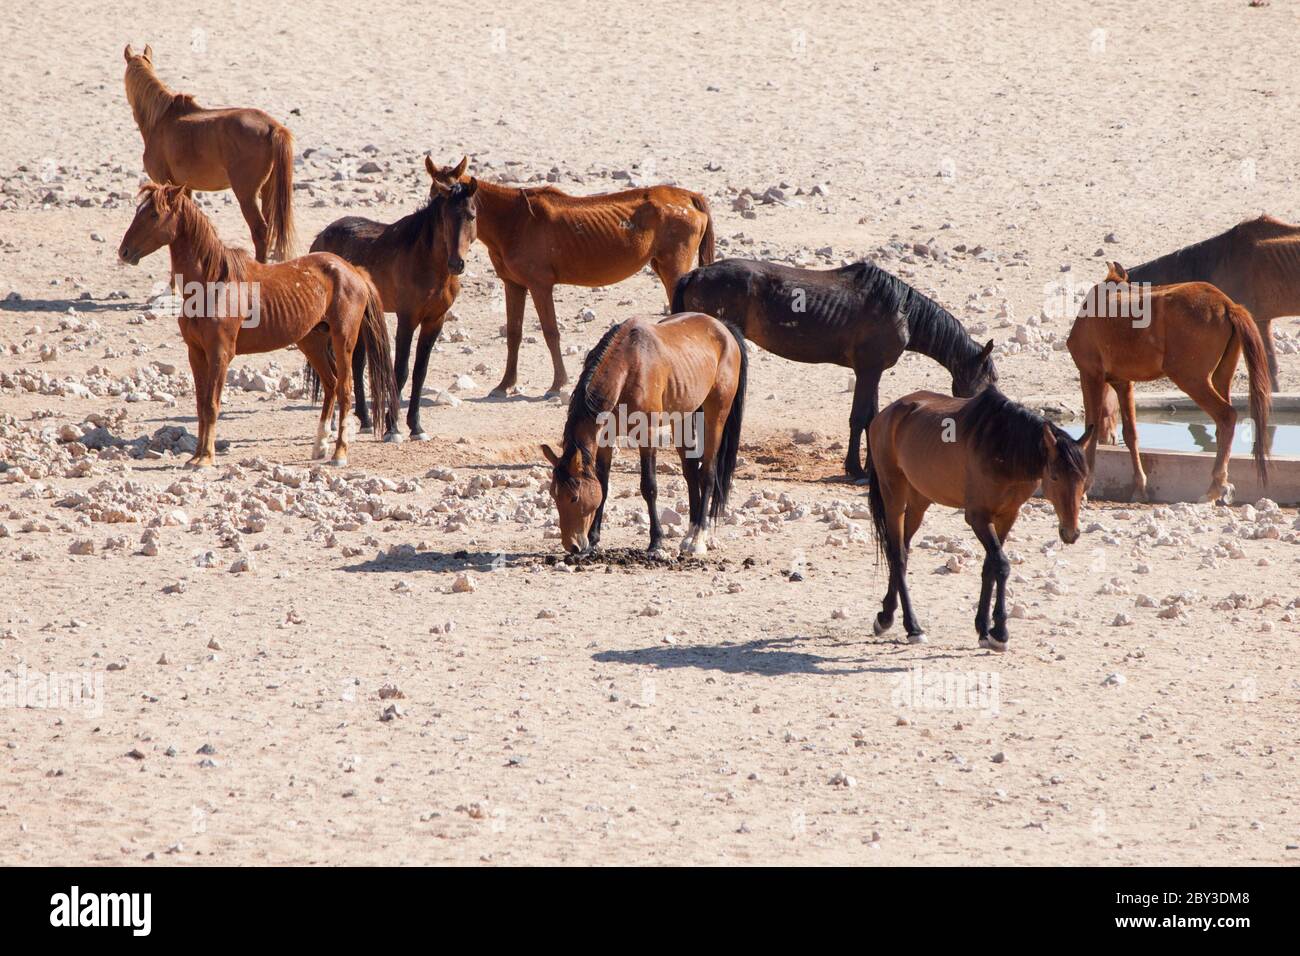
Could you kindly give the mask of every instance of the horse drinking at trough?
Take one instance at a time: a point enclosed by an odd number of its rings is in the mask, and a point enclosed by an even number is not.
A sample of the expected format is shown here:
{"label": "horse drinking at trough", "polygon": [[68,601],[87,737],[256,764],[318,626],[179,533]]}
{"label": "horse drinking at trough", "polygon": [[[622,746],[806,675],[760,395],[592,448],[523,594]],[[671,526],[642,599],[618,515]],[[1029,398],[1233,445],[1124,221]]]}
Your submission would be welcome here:
{"label": "horse drinking at trough", "polygon": [[213,226],[181,186],[149,183],[140,191],[143,198],[119,248],[119,259],[133,265],[163,246],[170,246],[172,276],[185,296],[178,321],[195,382],[199,431],[198,449],[187,465],[197,467],[214,464],[216,423],[228,366],[234,355],[265,352],[297,345],[323,384],[325,394],[312,457],[323,459],[328,421],[336,398],[340,417],[331,465],[347,464],[346,423],[352,353],[359,340],[367,355],[377,416],[384,420],[396,414],[398,400],[380,295],[366,274],[333,254],[316,253],[275,265],[258,264],[245,251],[223,245]]}
{"label": "horse drinking at trough", "polygon": [[852,478],[864,477],[859,442],[877,411],[880,375],[898,361],[904,350],[916,351],[935,359],[952,373],[952,394],[968,398],[998,378],[990,357],[993,341],[979,347],[951,313],[895,276],[866,261],[830,270],[811,270],[752,260],[729,259],[696,269],[681,278],[673,293],[673,312],[695,310],[711,314],[742,330],[746,338],[782,357],[798,362],[831,363],[852,368],[856,376],[845,470]]}
{"label": "horse drinking at trough", "polygon": [[[1008,398],[993,385],[968,400],[925,391],[910,393],[887,406],[871,421],[868,458],[869,502],[878,552],[885,557],[889,570],[888,589],[873,628],[877,636],[892,626],[895,610],[901,602],[904,625],[910,644],[927,640],[912,608],[906,577],[910,543],[931,503],[964,510],[966,522],[986,550],[975,626],[980,646],[1003,652],[1008,646],[1005,595],[1010,566],[1002,548],[1023,504],[1039,486],[1056,511],[1060,539],[1068,545],[1077,540],[1079,514],[1089,469],[1081,445],[1091,437],[1088,430],[1079,442],[1037,414]],[[995,586],[997,591],[990,624],[990,601]]]}
{"label": "horse drinking at trough", "polygon": [[[531,294],[553,364],[553,380],[547,394],[558,392],[567,382],[553,299],[554,285],[604,286],[624,280],[650,263],[670,298],[677,279],[696,263],[709,264],[715,255],[713,223],[708,201],[700,194],[673,186],[662,185],[587,196],[571,196],[552,186],[520,188],[479,181],[477,238],[485,244],[494,268],[504,287],[508,354],[505,372],[492,394],[503,395],[516,384],[526,294]],[[448,185],[467,181],[467,158],[454,167],[437,167],[426,156],[426,167],[433,178]]]}
{"label": "horse drinking at trough", "polygon": [[[399,395],[407,378],[412,336],[419,329],[406,421],[413,441],[428,440],[420,421],[420,401],[430,354],[459,291],[466,256],[476,236],[478,180],[449,185],[434,178],[427,203],[417,211],[389,225],[360,217],[345,217],[330,224],[312,241],[311,252],[331,252],[367,269],[381,295],[385,311],[397,313],[395,372]],[[364,431],[370,428],[363,385],[364,349],[353,352],[353,380],[356,412]],[[386,441],[400,441],[395,420],[382,422]]]}
{"label": "horse drinking at trough", "polygon": [[293,139],[289,130],[261,110],[249,108],[204,109],[190,95],[171,92],[154,73],[151,46],[146,46],[141,54],[134,53],[129,43],[123,52],[126,62],[125,84],[128,100],[145,145],[143,163],[148,177],[158,184],[179,184],[188,190],[209,191],[232,189],[252,235],[256,259],[265,263],[269,255],[281,261],[292,256],[295,242],[292,198],[293,186]]}
{"label": "horse drinking at trough", "polygon": [[[1106,279],[1089,292],[1066,342],[1079,372],[1086,422],[1090,427],[1102,420],[1109,385],[1118,394],[1124,438],[1132,459],[1135,501],[1147,500],[1147,479],[1139,454],[1133,382],[1169,378],[1215,421],[1217,452],[1206,500],[1231,502],[1232,488],[1228,481],[1228,463],[1237,417],[1229,392],[1240,356],[1245,354],[1249,383],[1249,401],[1254,427],[1253,455],[1261,481],[1267,481],[1267,426],[1271,402],[1265,348],[1259,330],[1248,311],[1211,284],[1196,282],[1150,287],[1136,283],[1120,264],[1110,262]],[[1090,472],[1094,464],[1098,434],[1095,430],[1087,450]]]}
{"label": "horse drinking at trough", "polygon": [[659,319],[637,316],[611,328],[588,354],[571,399],[560,453],[543,444],[542,452],[553,468],[550,492],[557,506],[563,548],[572,554],[588,551],[599,543],[612,455],[627,423],[635,419],[644,432],[639,440],[641,491],[649,509],[650,553],[659,552],[663,535],[656,503],[657,490],[655,469],[658,427],[667,415],[680,425],[674,438],[688,488],[690,523],[679,550],[699,557],[707,553],[710,520],[722,514],[730,492],[743,416],[747,374],[746,350],[742,334],[707,315],[686,312]]}

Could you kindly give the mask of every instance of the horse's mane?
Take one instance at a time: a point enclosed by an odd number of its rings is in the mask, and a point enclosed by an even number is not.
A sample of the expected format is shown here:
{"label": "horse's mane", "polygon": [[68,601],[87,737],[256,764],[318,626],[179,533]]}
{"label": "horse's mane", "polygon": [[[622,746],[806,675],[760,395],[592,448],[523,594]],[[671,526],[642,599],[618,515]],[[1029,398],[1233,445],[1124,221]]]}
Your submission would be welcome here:
{"label": "horse's mane", "polygon": [[1087,473],[1086,459],[1079,445],[1069,435],[1040,415],[1007,397],[994,386],[990,386],[968,401],[963,414],[962,427],[969,439],[991,454],[999,469],[1011,480],[1031,480],[1042,475],[1049,464],[1043,438],[1044,425],[1051,429],[1056,439],[1057,466],[1076,477],[1085,477]]}
{"label": "horse's mane", "polygon": [[423,244],[433,246],[438,237],[438,228],[442,221],[443,212],[449,205],[462,199],[469,188],[467,184],[457,182],[452,185],[450,192],[446,195],[436,194],[427,199],[416,211],[392,223],[385,231],[385,237],[391,240],[394,244],[407,247]]}
{"label": "horse's mane", "polygon": [[[245,280],[252,258],[245,250],[225,245],[221,240],[213,224],[192,199],[183,192],[177,192],[174,196],[175,210],[179,218],[179,236],[184,236],[189,242],[199,265],[203,282],[241,282]],[[145,202],[157,202],[163,188],[157,183],[148,183],[140,189]]]}
{"label": "horse's mane", "polygon": [[585,357],[583,367],[570,399],[563,440],[563,449],[566,454],[573,449],[576,442],[576,427],[583,422],[593,419],[608,409],[611,397],[600,394],[593,386],[595,377],[614,340],[623,331],[624,323],[619,323],[610,327]]}
{"label": "horse's mane", "polygon": [[1233,250],[1238,243],[1271,238],[1297,232],[1297,227],[1269,215],[1262,215],[1253,219],[1243,220],[1222,233],[1150,260],[1127,271],[1132,282],[1147,282],[1155,285],[1191,281],[1207,281],[1214,271]]}
{"label": "horse's mane", "polygon": [[174,109],[186,111],[199,108],[192,95],[171,92],[157,76],[148,62],[137,56],[128,66],[125,80],[127,96],[137,125],[142,134],[148,134],[168,112]]}
{"label": "horse's mane", "polygon": [[[928,356],[952,371],[975,360],[982,349],[971,337],[960,321],[942,306],[902,280],[871,262],[864,260],[845,267],[844,271],[851,276],[863,294],[879,303],[883,307],[905,317],[908,325],[909,338],[907,348]],[[982,379],[993,381],[992,358],[985,358]]]}

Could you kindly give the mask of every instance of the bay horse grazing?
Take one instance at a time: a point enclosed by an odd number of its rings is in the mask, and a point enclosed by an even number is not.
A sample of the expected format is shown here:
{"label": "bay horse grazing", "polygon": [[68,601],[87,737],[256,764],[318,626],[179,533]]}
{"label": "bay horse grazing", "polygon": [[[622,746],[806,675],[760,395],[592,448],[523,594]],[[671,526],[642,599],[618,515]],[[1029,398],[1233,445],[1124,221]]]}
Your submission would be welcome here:
{"label": "bay horse grazing", "polygon": [[558,510],[563,548],[572,554],[588,551],[599,543],[612,455],[619,438],[639,432],[640,489],[649,510],[651,555],[660,552],[663,534],[657,508],[656,453],[665,419],[673,426],[673,438],[688,488],[690,524],[679,550],[700,557],[707,553],[711,519],[722,515],[731,489],[743,416],[747,375],[747,355],[742,333],[705,314],[688,313],[659,318],[637,317],[611,327],[588,354],[570,401],[561,451],[557,454],[545,443],[541,450],[553,468],[550,492]]}
{"label": "bay horse grazing", "polygon": [[369,360],[372,392],[379,416],[395,415],[398,400],[380,295],[364,271],[331,254],[312,254],[273,266],[258,263],[244,251],[222,244],[213,226],[181,186],[150,183],[143,186],[141,202],[119,248],[120,260],[133,265],[163,246],[169,246],[175,286],[185,293],[179,323],[195,381],[200,445],[186,466],[200,467],[214,464],[216,423],[228,366],[234,355],[265,352],[298,345],[324,386],[325,394],[312,457],[324,458],[327,427],[336,398],[339,412],[338,432],[331,465],[347,464],[346,417],[348,413],[351,358],[358,339]]}
{"label": "bay horse grazing", "polygon": [[[399,395],[407,379],[411,342],[415,329],[419,329],[407,416],[411,440],[424,442],[428,437],[420,424],[420,400],[430,355],[445,322],[447,313],[458,296],[465,260],[476,234],[478,180],[450,185],[434,178],[428,202],[419,210],[389,225],[360,217],[345,217],[330,224],[312,241],[311,252],[332,252],[353,263],[366,268],[380,292],[385,311],[397,313],[396,352],[396,382]],[[363,381],[364,349],[353,354],[353,377],[356,412],[364,431],[371,427],[366,407]],[[386,441],[401,441],[395,419],[384,423]]]}
{"label": "bay horse grazing", "polygon": [[880,376],[897,362],[905,349],[931,356],[952,373],[952,394],[966,398],[998,380],[991,357],[992,340],[981,348],[951,313],[895,276],[865,260],[832,270],[812,270],[753,260],[728,259],[692,271],[680,279],[673,293],[672,311],[699,310],[740,328],[747,339],[782,357],[798,362],[832,363],[853,369],[856,377],[845,466],[848,476],[863,478],[859,441],[877,411]]}
{"label": "bay horse grazing", "polygon": [[[1087,431],[1079,442],[1037,414],[1008,398],[993,385],[968,400],[926,391],[913,392],[884,407],[870,425],[869,502],[878,552],[885,557],[889,570],[888,589],[873,628],[878,636],[890,627],[900,601],[909,643],[923,643],[927,639],[914,613],[905,577],[910,543],[931,503],[964,510],[966,522],[986,550],[975,626],[981,647],[1005,652],[1009,637],[1006,625],[1005,593],[1010,566],[1002,548],[1023,504],[1039,486],[1056,511],[1060,539],[1069,545],[1079,538],[1078,519],[1089,469],[1081,445],[1091,437]],[[995,586],[997,591],[990,624],[990,602]]]}
{"label": "bay horse grazing", "polygon": [[217,191],[232,188],[251,233],[257,261],[266,262],[269,255],[281,261],[292,257],[295,242],[293,208],[293,138],[288,129],[260,110],[249,108],[206,109],[199,106],[191,95],[171,92],[154,73],[151,47],[136,55],[129,44],[124,48],[126,94],[145,145],[143,159],[146,174],[156,183],[180,185],[191,191]]}
{"label": "bay horse grazing", "polygon": [[1230,299],[1247,310],[1257,325],[1266,352],[1271,391],[1278,391],[1278,365],[1271,330],[1271,322],[1277,317],[1300,315],[1300,227],[1266,215],[1237,224],[1221,234],[1157,258],[1128,270],[1130,281],[1155,286],[1198,281],[1213,284]]}
{"label": "bay horse grazing", "polygon": [[[1169,378],[1215,421],[1217,449],[1207,500],[1230,502],[1233,488],[1228,481],[1228,463],[1237,417],[1229,392],[1240,356],[1245,353],[1249,382],[1249,403],[1255,428],[1253,454],[1262,483],[1267,481],[1267,422],[1271,404],[1265,347],[1258,328],[1248,311],[1210,283],[1196,282],[1150,287],[1136,283],[1119,263],[1109,263],[1107,277],[1088,294],[1066,342],[1079,372],[1087,425],[1102,421],[1109,385],[1118,396],[1124,439],[1132,458],[1135,501],[1147,500],[1147,480],[1139,455],[1133,382]],[[1088,446],[1089,469],[1095,460],[1096,432]]]}
{"label": "bay horse grazing", "polygon": [[[605,286],[629,278],[649,263],[660,279],[669,298],[679,277],[695,265],[712,263],[714,256],[714,229],[709,203],[701,194],[665,185],[587,196],[571,196],[552,186],[521,188],[480,181],[478,237],[487,248],[493,267],[504,285],[508,355],[505,372],[492,394],[503,395],[516,384],[526,293],[532,297],[552,360],[553,380],[547,394],[558,392],[568,381],[561,350],[553,297],[555,285]],[[438,168],[426,156],[426,168],[434,179],[448,184],[467,181],[467,157],[456,166]]]}

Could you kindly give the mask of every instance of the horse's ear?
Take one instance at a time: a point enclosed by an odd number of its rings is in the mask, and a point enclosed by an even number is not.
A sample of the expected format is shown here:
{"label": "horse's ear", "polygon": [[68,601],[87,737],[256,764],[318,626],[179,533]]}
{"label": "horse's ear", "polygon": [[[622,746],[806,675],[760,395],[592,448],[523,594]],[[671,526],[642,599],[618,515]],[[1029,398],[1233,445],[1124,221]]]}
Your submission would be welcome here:
{"label": "horse's ear", "polygon": [[143,53],[144,58],[152,63],[152,49],[150,44],[146,44]]}
{"label": "horse's ear", "polygon": [[1053,457],[1056,451],[1057,441],[1052,427],[1049,423],[1045,422],[1043,426],[1043,436],[1044,446],[1049,459]]}
{"label": "horse's ear", "polygon": [[438,170],[432,160],[430,155],[426,153],[425,160],[425,167],[430,177],[436,180],[439,176]]}
{"label": "horse's ear", "polygon": [[994,339],[990,339],[981,350],[978,359],[981,362],[985,361],[991,354],[994,348],[995,343]]}
{"label": "horse's ear", "polygon": [[163,184],[160,188],[164,203],[165,208],[174,208],[178,197],[184,192],[185,188],[182,184]]}
{"label": "horse's ear", "polygon": [[548,444],[543,443],[541,446],[542,453],[549,463],[553,466],[558,466],[560,461],[559,457]]}
{"label": "horse's ear", "polygon": [[1088,444],[1097,427],[1097,423],[1089,424],[1077,441],[1077,444],[1082,447]]}
{"label": "horse's ear", "polygon": [[450,177],[453,179],[457,179],[465,173],[468,163],[468,157],[464,156],[460,162],[451,170]]}
{"label": "horse's ear", "polygon": [[132,49],[131,45],[127,43],[124,49],[124,57],[125,61],[129,63],[134,55]]}
{"label": "horse's ear", "polygon": [[1108,263],[1108,268],[1107,281],[1122,283],[1128,283],[1128,274],[1125,269],[1118,261]]}

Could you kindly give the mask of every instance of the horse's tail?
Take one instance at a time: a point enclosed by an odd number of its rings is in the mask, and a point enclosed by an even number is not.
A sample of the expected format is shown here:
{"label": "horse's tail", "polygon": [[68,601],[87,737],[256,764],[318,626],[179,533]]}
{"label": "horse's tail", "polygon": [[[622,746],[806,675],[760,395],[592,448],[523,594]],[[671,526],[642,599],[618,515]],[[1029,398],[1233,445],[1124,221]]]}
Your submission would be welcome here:
{"label": "horse's tail", "polygon": [[[400,405],[393,358],[389,347],[388,332],[382,299],[368,272],[362,267],[352,266],[366,284],[367,302],[358,344],[364,354],[369,380],[369,386],[376,436],[381,437],[395,431]],[[379,427],[382,422],[383,432]]]}
{"label": "horse's tail", "polygon": [[293,136],[285,126],[276,125],[272,133],[273,158],[270,175],[267,181],[269,190],[263,211],[267,225],[267,245],[272,257],[282,262],[293,257],[297,241],[293,213]]}
{"label": "horse's tail", "polygon": [[698,250],[698,264],[702,266],[712,264],[715,260],[715,236],[713,219],[709,202],[703,195],[696,193],[691,193],[691,201],[695,208],[706,216],[706,226]]}
{"label": "horse's tail", "polygon": [[1227,316],[1233,330],[1240,340],[1247,367],[1249,383],[1249,407],[1254,426],[1254,439],[1252,452],[1261,483],[1267,484],[1267,426],[1271,403],[1271,382],[1266,349],[1257,325],[1249,311],[1236,303],[1228,305]]}
{"label": "horse's tail", "polygon": [[865,472],[868,488],[869,507],[874,534],[878,563],[882,558],[888,561],[888,530],[885,505],[879,485],[879,477],[875,467],[875,456],[868,453]]}
{"label": "horse's tail", "polygon": [[725,508],[730,492],[738,453],[747,385],[747,347],[743,333],[735,327],[726,326],[739,347],[740,363],[736,389],[729,414],[724,426],[714,470],[714,488],[710,511],[711,517],[718,518]]}

